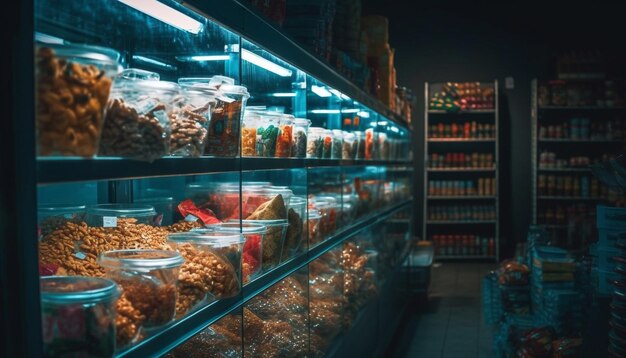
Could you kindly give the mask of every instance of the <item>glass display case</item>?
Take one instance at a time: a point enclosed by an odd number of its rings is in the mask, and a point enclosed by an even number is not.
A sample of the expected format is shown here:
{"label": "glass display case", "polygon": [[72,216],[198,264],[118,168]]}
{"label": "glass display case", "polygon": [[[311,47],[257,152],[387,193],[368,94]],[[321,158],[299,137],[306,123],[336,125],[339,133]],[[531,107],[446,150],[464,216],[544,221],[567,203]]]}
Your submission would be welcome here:
{"label": "glass display case", "polygon": [[[26,201],[19,208],[22,230],[16,240],[20,261],[11,269],[23,276],[25,284],[16,290],[13,298],[29,315],[42,309],[40,282],[45,277],[74,276],[109,279],[117,293],[108,295],[109,344],[115,336],[114,356],[259,356],[274,353],[284,356],[327,355],[340,349],[362,316],[378,319],[376,312],[364,308],[379,304],[386,283],[408,243],[387,239],[384,221],[411,207],[411,131],[404,121],[296,46],[261,19],[250,20],[245,28],[237,18],[251,16],[235,2],[119,1],[82,1],[34,0],[33,97],[29,98],[33,133],[29,140],[18,144],[34,155],[22,159],[36,171],[36,183],[23,191]],[[15,356],[41,355],[44,343],[57,338],[67,343],[55,349],[81,354],[83,336],[64,336],[46,329],[50,319],[37,313],[27,329],[11,332],[15,346],[7,346]],[[61,280],[60,292],[82,291],[69,280]],[[318,286],[328,297],[314,296],[310,288]],[[61,315],[56,324],[67,324]],[[410,224],[403,231],[410,237]],[[27,339],[29,347],[18,345]]]}

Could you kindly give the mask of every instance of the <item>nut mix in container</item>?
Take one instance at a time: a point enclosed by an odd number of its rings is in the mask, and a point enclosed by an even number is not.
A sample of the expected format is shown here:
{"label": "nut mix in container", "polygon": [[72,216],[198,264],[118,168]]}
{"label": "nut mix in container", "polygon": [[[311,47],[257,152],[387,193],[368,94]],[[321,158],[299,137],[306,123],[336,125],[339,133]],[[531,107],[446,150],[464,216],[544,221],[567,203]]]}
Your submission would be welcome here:
{"label": "nut mix in container", "polygon": [[307,143],[306,150],[306,158],[323,158],[323,136],[325,129],[320,127],[310,127],[308,133]]}
{"label": "nut mix in container", "polygon": [[354,133],[356,137],[355,142],[356,140],[356,155],[355,159],[357,159],[362,160],[366,158],[365,155],[366,142],[365,137],[365,133],[361,131],[356,131]]}
{"label": "nut mix in container", "polygon": [[240,224],[235,222],[230,222],[206,226],[200,231],[205,230],[221,233],[242,233],[244,237],[245,241],[243,248],[241,263],[242,277],[243,283],[246,283],[257,277],[261,273],[262,255],[262,244],[267,228],[263,225],[247,223]]}
{"label": "nut mix in container", "polygon": [[38,225],[40,232],[40,236],[44,237],[61,227],[67,222],[80,223],[84,218],[86,205],[58,204],[40,204],[37,209],[38,213]]}
{"label": "nut mix in container", "polygon": [[212,112],[211,120],[209,124],[205,151],[205,155],[224,157],[234,157],[239,155],[239,145],[241,133],[241,123],[243,119],[247,100],[250,96],[245,86],[234,85],[234,79],[223,76],[214,76],[210,78],[197,78],[188,80],[187,84],[196,83],[217,90],[216,95],[216,105]]}
{"label": "nut mix in container", "polygon": [[244,243],[240,233],[230,233],[226,234],[213,232],[206,229],[196,229],[188,233],[173,234],[168,236],[168,242],[178,250],[186,261],[180,268],[177,287],[178,297],[176,308],[177,318],[192,310],[216,300],[235,296],[240,292],[239,269],[241,260],[241,247]]}
{"label": "nut mix in container", "polygon": [[155,73],[136,69],[127,69],[117,76],[114,82],[109,101],[107,105],[98,155],[104,156],[116,156],[132,158],[147,161],[152,161],[169,154],[170,140],[171,120],[176,103],[181,101],[181,94],[180,87],[176,83],[159,80],[159,75]]}
{"label": "nut mix in container", "polygon": [[119,218],[131,218],[135,219],[134,223],[160,226],[160,222],[154,222],[158,218],[154,207],[150,205],[134,203],[132,204],[100,204],[88,206],[84,221],[90,226],[95,227],[117,227]]}
{"label": "nut mix in container", "polygon": [[116,317],[115,301],[119,294],[116,283],[108,279],[77,276],[51,276],[41,278],[40,282],[42,313],[43,341],[44,355],[48,357],[59,356],[112,357],[115,353],[116,329],[115,325]]}
{"label": "nut mix in container", "polygon": [[333,132],[331,130],[325,129],[323,132],[322,137],[323,153],[321,158],[327,159],[331,159],[332,157]]}
{"label": "nut mix in container", "polygon": [[293,146],[291,156],[299,158],[305,158],[307,155],[307,137],[308,129],[311,123],[311,121],[305,118],[294,118],[293,141]]}
{"label": "nut mix in container", "polygon": [[290,157],[292,151],[293,143],[293,127],[294,117],[290,115],[281,115],[279,123],[279,135],[277,139],[276,145],[275,156],[281,158]]}
{"label": "nut mix in container", "polygon": [[244,116],[242,128],[241,147],[242,145],[242,156],[253,157],[257,155],[257,131],[259,123],[260,118],[260,114],[256,112],[250,111],[246,111]]}
{"label": "nut mix in container", "polygon": [[46,45],[37,48],[35,63],[37,153],[44,156],[61,155],[90,157],[96,154],[102,128],[103,114],[111,87],[112,79],[119,71],[121,67],[118,62],[120,55],[117,51],[102,47],[78,45]]}
{"label": "nut mix in container", "polygon": [[143,329],[155,329],[168,323],[175,318],[177,297],[176,285],[180,268],[184,261],[180,253],[174,251],[139,249],[130,250],[115,250],[102,253],[98,259],[98,263],[105,268],[106,276],[116,282],[122,288],[123,294],[132,306],[145,318],[142,324]]}
{"label": "nut mix in container", "polygon": [[355,134],[343,130],[343,138],[342,155],[342,159],[349,160],[356,159],[356,155],[357,145],[356,138]]}
{"label": "nut mix in container", "polygon": [[207,138],[208,126],[211,119],[211,112],[216,103],[216,90],[211,88],[206,84],[189,82],[190,78],[181,78],[178,82],[182,87],[185,100],[176,107],[172,116],[170,146],[170,154],[188,157],[197,157],[203,154]]}

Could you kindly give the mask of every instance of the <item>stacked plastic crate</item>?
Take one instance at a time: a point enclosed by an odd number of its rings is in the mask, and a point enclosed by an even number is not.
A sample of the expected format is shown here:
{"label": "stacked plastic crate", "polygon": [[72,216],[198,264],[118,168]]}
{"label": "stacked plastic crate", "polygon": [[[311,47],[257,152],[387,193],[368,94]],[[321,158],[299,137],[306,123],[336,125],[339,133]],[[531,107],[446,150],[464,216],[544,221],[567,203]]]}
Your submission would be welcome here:
{"label": "stacked plastic crate", "polygon": [[333,20],[335,16],[336,8],[336,0],[288,0],[286,8],[286,16],[282,27],[301,45],[317,54],[326,61],[330,62],[333,43]]}
{"label": "stacked plastic crate", "polygon": [[608,352],[613,356],[620,357],[626,357],[626,208],[621,208],[597,206],[597,225],[600,239],[593,249],[594,260],[592,272],[597,284],[595,288],[598,295],[612,295],[610,307],[611,311],[609,323],[610,327]]}

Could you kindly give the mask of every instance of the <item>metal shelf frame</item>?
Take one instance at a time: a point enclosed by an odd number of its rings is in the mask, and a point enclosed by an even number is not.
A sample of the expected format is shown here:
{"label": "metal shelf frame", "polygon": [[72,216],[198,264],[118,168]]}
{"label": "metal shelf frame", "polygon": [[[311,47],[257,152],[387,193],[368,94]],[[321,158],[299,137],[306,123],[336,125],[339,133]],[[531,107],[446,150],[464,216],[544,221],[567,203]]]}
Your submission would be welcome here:
{"label": "metal shelf frame", "polygon": [[[440,224],[427,219],[428,211],[428,202],[436,200],[493,200],[496,212],[496,221],[483,222],[495,224],[494,231],[496,257],[481,257],[484,259],[489,258],[499,261],[500,241],[500,208],[499,197],[500,193],[499,166],[499,90],[498,81],[494,79],[492,83],[495,93],[493,109],[475,110],[462,111],[451,113],[441,110],[428,110],[430,90],[433,83],[426,82],[424,88],[424,132],[426,137],[424,144],[425,165],[423,191],[424,195],[422,219],[422,238],[427,240],[428,226]],[[496,191],[494,196],[428,196],[428,189],[429,174],[434,173],[469,173],[476,172],[493,173],[496,185]],[[478,145],[482,143],[493,143],[493,147],[489,146],[494,151],[495,168],[465,169],[455,168],[451,170],[444,168],[428,168],[429,150],[431,144],[437,148],[443,148],[444,143],[455,143],[455,149],[460,146]],[[454,119],[461,119],[465,116],[475,114],[483,114],[487,116],[493,116],[496,138],[428,138],[428,130],[431,119],[430,114],[437,118],[442,118],[447,114]],[[477,224],[480,222],[461,221],[459,222],[442,222],[442,224]],[[485,144],[480,148],[485,148]]]}
{"label": "metal shelf frame", "polygon": [[458,225],[479,224],[497,224],[497,220],[470,220],[452,221],[448,220],[444,221],[440,221],[430,220],[425,222],[428,225]]}

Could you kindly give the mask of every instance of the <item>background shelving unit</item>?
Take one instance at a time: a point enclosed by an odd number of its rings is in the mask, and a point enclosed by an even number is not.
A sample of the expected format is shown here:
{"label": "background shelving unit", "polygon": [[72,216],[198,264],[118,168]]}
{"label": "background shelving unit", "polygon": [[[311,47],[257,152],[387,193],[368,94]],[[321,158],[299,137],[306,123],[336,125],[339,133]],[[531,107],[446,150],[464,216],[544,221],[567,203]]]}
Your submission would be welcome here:
{"label": "background shelving unit", "polygon": [[[487,231],[495,241],[494,255],[449,255],[439,254],[434,257],[438,259],[461,260],[466,259],[499,261],[499,236],[500,232],[499,197],[499,149],[498,130],[499,126],[498,103],[498,81],[481,83],[481,87],[493,86],[494,90],[494,109],[483,109],[461,110],[454,112],[436,109],[429,109],[430,98],[433,92],[441,84],[435,83],[426,83],[424,95],[425,100],[424,125],[425,140],[424,149],[425,156],[423,217],[422,234],[423,239],[430,239],[432,233],[443,228],[452,227],[455,233],[463,229],[463,235],[478,233],[484,236]],[[476,179],[484,176],[493,176],[495,183],[495,195],[471,195],[464,196],[428,195],[428,182],[433,179],[454,180]],[[476,120],[480,123],[491,123],[495,125],[495,138],[429,138],[429,126],[435,123],[450,121],[460,122]],[[438,153],[461,152],[467,153],[477,151],[493,153],[494,166],[485,168],[434,168],[429,166],[430,154],[436,151]],[[428,214],[428,207],[434,205],[494,205],[495,215],[495,220],[430,220]]]}
{"label": "background shelving unit", "polygon": [[[571,118],[588,118],[591,125],[617,120],[626,126],[626,108],[591,105],[580,106],[542,105],[539,98],[540,86],[550,87],[548,83],[534,79],[531,83],[531,117],[532,203],[532,224],[540,225],[555,234],[560,244],[572,248],[581,249],[597,235],[595,221],[595,206],[602,204],[612,205],[611,197],[590,195],[548,195],[540,193],[539,176],[555,176],[568,176],[578,178],[586,177],[590,182],[594,178],[590,167],[548,167],[540,162],[540,157],[543,151],[555,153],[556,159],[567,159],[573,156],[588,156],[592,161],[604,154],[617,155],[620,148],[624,143],[623,139],[595,137],[581,138],[569,138],[569,133],[564,133],[563,138],[551,138],[541,137],[540,130],[541,126],[560,125],[564,123],[571,124]],[[598,82],[586,81],[577,81],[576,85],[598,86]],[[550,220],[542,217],[549,209],[554,217]],[[575,208],[584,209],[584,215],[576,212]],[[557,208],[561,212],[559,221],[556,217]]]}

